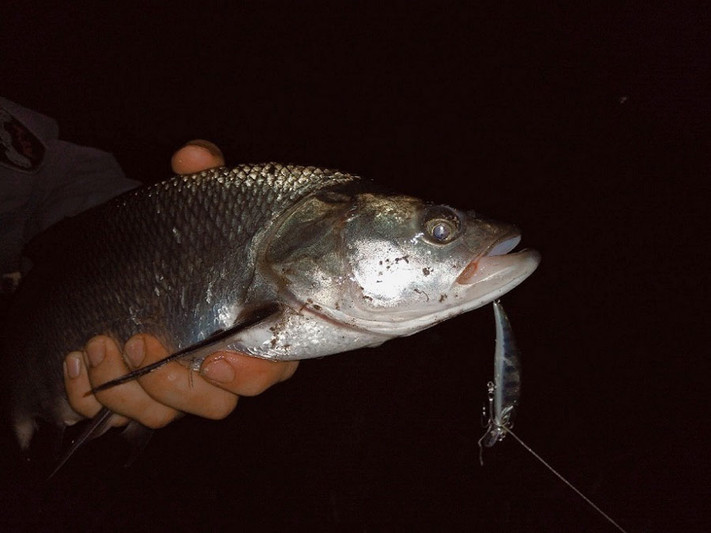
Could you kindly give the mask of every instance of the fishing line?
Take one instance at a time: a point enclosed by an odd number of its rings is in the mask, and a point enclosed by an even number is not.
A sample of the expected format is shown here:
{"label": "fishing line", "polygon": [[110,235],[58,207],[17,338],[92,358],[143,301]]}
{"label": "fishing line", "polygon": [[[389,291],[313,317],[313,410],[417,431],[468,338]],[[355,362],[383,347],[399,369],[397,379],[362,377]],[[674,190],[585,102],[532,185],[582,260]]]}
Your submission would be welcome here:
{"label": "fishing line", "polygon": [[487,382],[488,417],[486,433],[479,439],[478,443],[480,451],[479,456],[480,463],[483,467],[483,446],[491,447],[504,438],[506,434],[510,434],[517,442],[618,530],[624,533],[628,533],[623,528],[556,470],[511,430],[516,409],[519,402],[521,383],[521,366],[520,355],[508,317],[500,302],[496,299],[493,303],[496,331],[496,344],[494,360],[494,381]]}
{"label": "fishing line", "polygon": [[614,520],[594,503],[591,499],[586,496],[554,468],[521,439],[509,428],[504,427],[505,432],[511,435],[519,444],[539,461],[551,472],[586,502],[620,531],[624,533],[628,532],[623,528]]}

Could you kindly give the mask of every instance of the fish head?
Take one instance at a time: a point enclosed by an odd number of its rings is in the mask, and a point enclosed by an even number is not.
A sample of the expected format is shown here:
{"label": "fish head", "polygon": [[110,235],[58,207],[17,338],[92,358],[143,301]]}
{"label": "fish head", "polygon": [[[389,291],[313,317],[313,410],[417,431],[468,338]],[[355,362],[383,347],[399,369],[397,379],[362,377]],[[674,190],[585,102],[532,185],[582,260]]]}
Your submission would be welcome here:
{"label": "fish head", "polygon": [[299,205],[272,234],[265,257],[279,283],[302,308],[335,322],[390,337],[409,335],[465,312],[486,305],[518,285],[535,270],[541,257],[534,249],[510,253],[520,241],[520,233],[515,226],[494,221],[444,205],[433,205],[412,197],[365,193],[350,195],[329,193],[311,198]]}

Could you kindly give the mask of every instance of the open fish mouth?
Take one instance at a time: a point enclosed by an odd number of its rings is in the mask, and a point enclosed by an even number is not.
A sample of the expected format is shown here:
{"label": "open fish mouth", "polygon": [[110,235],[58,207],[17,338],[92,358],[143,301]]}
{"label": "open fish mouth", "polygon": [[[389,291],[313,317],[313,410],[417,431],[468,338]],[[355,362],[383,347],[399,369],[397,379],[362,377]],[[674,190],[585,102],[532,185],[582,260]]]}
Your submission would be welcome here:
{"label": "open fish mouth", "polygon": [[514,274],[513,270],[520,269],[526,272],[523,277],[527,277],[535,268],[540,261],[540,254],[534,250],[524,249],[514,253],[510,253],[521,242],[521,235],[517,232],[508,235],[496,241],[482,254],[478,256],[465,267],[456,279],[456,283],[462,285],[469,285],[478,284],[494,276],[501,278]]}

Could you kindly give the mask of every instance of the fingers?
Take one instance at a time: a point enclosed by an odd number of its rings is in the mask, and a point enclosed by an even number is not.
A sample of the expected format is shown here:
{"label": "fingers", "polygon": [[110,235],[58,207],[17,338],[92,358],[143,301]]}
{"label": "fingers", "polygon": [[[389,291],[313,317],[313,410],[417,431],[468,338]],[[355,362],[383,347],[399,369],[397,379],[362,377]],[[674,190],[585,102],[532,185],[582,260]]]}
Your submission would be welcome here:
{"label": "fingers", "polygon": [[218,147],[209,141],[199,139],[191,141],[177,151],[176,151],[171,160],[171,166],[174,172],[178,174],[189,174],[216,167],[225,165],[224,156]]}
{"label": "fingers", "polygon": [[[94,418],[103,406],[94,396],[85,394],[92,388],[88,375],[85,356],[82,352],[75,351],[70,353],[65,359],[64,368],[64,378],[67,395],[70,404],[74,411],[83,416],[89,418]],[[116,427],[124,426],[129,422],[128,418],[118,415],[114,415],[111,420],[111,426]]]}
{"label": "fingers", "polygon": [[201,368],[201,375],[212,383],[237,395],[252,396],[260,394],[273,385],[290,378],[295,372],[299,361],[278,362],[255,358],[235,352],[224,351],[213,354],[206,359]]}
{"label": "fingers", "polygon": [[[211,419],[220,419],[232,412],[236,406],[238,398],[235,394],[214,386],[203,379],[194,371],[177,362],[171,362],[137,380],[140,385],[153,400],[177,410],[182,411]],[[136,335],[126,345],[126,354],[135,366],[139,361],[140,367],[145,366],[161,360],[168,354],[158,340],[153,337],[145,335]]]}
{"label": "fingers", "polygon": [[65,387],[70,405],[78,413],[87,418],[92,418],[98,413],[102,406],[93,395],[85,396],[85,394],[91,387],[82,352],[75,351],[68,354],[65,360],[64,367],[64,377]]}
{"label": "fingers", "polygon": [[87,390],[126,374],[131,370],[152,364],[163,359],[168,353],[158,340],[148,335],[136,335],[127,342],[124,349],[125,361],[115,342],[106,336],[95,337],[87,344],[85,353],[71,352],[65,360],[65,384],[69,401],[74,410],[86,417],[93,417],[104,406],[124,416],[116,418],[113,425],[125,425],[130,417],[151,428],[163,427],[184,412],[212,419],[223,419],[236,407],[239,395],[251,396],[259,394],[275,384],[290,378],[296,370],[299,362],[276,362],[254,358],[234,352],[219,352],[207,358],[199,374],[176,362],[171,362],[136,380],[86,397]]}
{"label": "fingers", "polygon": [[[114,412],[138,421],[147,427],[156,428],[163,427],[181,414],[175,409],[155,401],[141,386],[137,381],[132,381],[97,393],[95,396],[97,401]],[[99,336],[92,339],[86,344],[86,356],[87,372],[90,384],[93,388],[125,374],[131,371],[126,365],[119,349],[115,342],[106,336]]]}

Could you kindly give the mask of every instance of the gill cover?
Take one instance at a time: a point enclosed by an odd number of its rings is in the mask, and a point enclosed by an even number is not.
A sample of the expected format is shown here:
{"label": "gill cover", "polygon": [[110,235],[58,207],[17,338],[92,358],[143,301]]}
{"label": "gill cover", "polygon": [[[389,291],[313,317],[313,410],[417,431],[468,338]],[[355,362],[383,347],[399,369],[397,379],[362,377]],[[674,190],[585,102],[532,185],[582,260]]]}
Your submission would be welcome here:
{"label": "gill cover", "polygon": [[340,290],[345,279],[344,274],[346,267],[344,255],[343,228],[355,206],[355,201],[352,196],[334,192],[325,192],[307,198],[296,204],[282,219],[281,223],[272,228],[271,233],[265,240],[265,249],[263,255],[262,270],[275,280],[279,288],[304,301],[303,294],[308,293],[311,300],[320,300],[322,294],[335,294]]}

